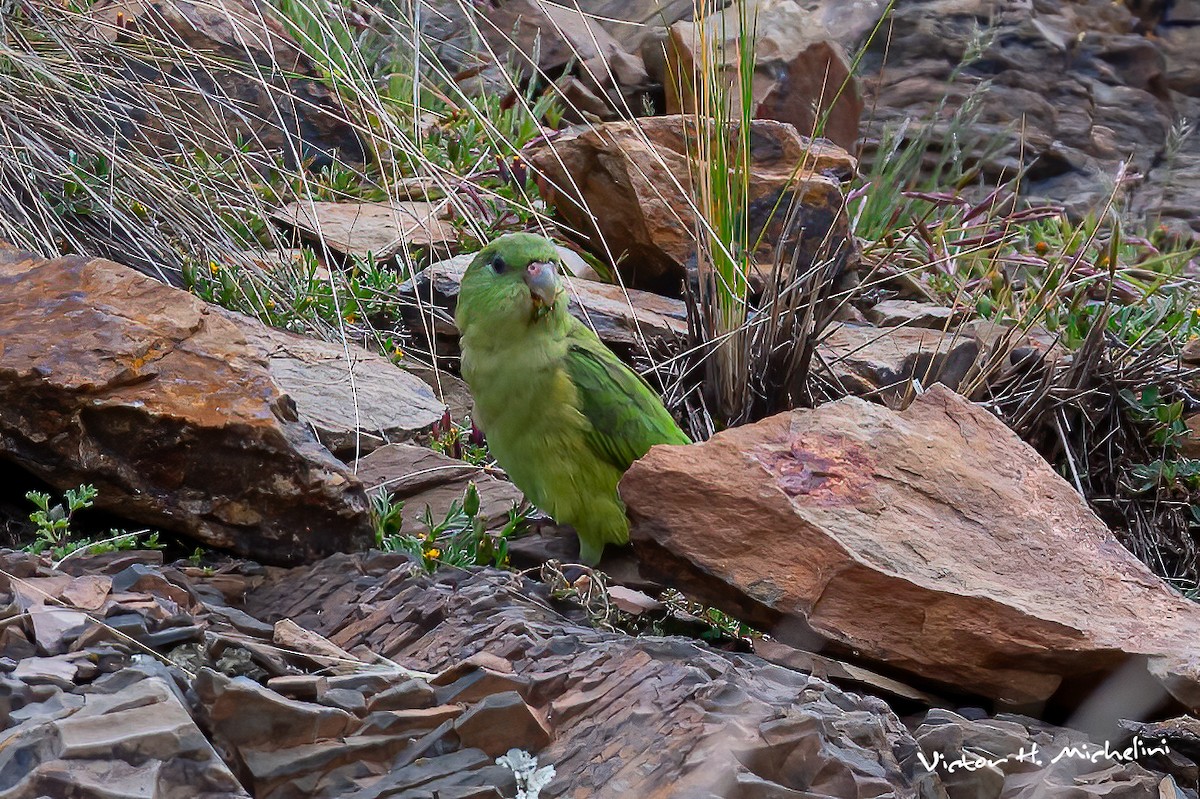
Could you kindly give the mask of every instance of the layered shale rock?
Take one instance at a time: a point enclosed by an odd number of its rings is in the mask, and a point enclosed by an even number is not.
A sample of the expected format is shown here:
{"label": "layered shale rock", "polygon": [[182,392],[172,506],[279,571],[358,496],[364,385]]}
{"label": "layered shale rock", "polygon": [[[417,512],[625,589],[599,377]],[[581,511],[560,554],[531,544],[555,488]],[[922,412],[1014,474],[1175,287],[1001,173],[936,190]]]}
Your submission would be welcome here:
{"label": "layered shale rock", "polygon": [[325,83],[319,67],[270,10],[255,0],[219,0],[200,3],[189,0],[100,0],[75,20],[80,49],[110,48],[122,58],[107,97],[121,112],[119,133],[133,145],[180,153],[221,141],[247,140],[269,151],[280,151],[288,163],[295,166],[310,158],[320,167],[335,161],[361,163],[367,155],[350,111]]}

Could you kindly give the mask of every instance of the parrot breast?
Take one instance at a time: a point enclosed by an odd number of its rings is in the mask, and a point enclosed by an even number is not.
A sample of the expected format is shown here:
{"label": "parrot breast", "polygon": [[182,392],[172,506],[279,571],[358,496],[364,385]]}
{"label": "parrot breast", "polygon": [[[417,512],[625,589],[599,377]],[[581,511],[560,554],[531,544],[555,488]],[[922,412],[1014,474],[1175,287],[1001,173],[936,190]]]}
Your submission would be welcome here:
{"label": "parrot breast", "polygon": [[596,513],[624,515],[615,494],[620,472],[591,451],[585,436],[589,424],[579,409],[578,393],[562,364],[566,353],[566,341],[524,341],[521,346],[510,346],[495,338],[480,342],[464,336],[462,372],[475,398],[475,421],[486,436],[490,451],[512,481],[535,505],[559,521],[578,526]]}

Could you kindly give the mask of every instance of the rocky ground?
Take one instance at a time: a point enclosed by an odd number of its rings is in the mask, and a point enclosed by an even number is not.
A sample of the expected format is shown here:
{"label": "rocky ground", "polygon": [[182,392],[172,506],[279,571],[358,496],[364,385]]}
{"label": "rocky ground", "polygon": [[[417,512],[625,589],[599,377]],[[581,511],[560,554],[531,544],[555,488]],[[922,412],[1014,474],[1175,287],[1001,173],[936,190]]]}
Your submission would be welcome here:
{"label": "rocky ground", "polygon": [[[501,471],[471,456],[470,393],[454,375],[458,352],[452,313],[469,254],[458,253],[462,226],[432,183],[413,180],[409,200],[282,202],[256,219],[318,262],[325,278],[374,260],[409,272],[396,281],[404,345],[428,352],[428,365],[366,334],[338,308],[336,344],[269,326],[183,290],[179,251],[124,253],[97,209],[84,213],[88,255],[51,257],[0,245],[0,461],[12,486],[0,492],[0,518],[13,548],[0,552],[0,797],[394,797],[436,799],[567,797],[1200,799],[1200,607],[1157,575],[1198,558],[1188,527],[1156,549],[1114,534],[1078,475],[1047,463],[1042,433],[1064,438],[1098,393],[1117,403],[1116,345],[1095,335],[1071,348],[1045,328],[977,318],[975,306],[938,304],[928,282],[899,262],[875,283],[846,209],[849,182],[879,157],[889,129],[931,138],[995,181],[1025,167],[1027,196],[1076,220],[1118,193],[1124,213],[1179,243],[1200,238],[1200,137],[1183,135],[1200,110],[1200,6],[1194,3],[916,1],[897,5],[885,37],[865,46],[887,4],[761,1],[748,208],[764,263],[780,258],[855,297],[819,323],[808,379],[813,408],[774,414],[688,447],[657,447],[623,479],[634,543],[592,571],[573,566],[575,535],[540,519],[509,545],[512,568],[446,567],[433,539],[417,553],[382,552],[380,493],[403,505],[387,523],[391,533],[418,536],[477,496],[470,523],[494,533],[523,498]],[[720,14],[693,22],[691,4],[604,1],[587,10],[511,0],[482,7],[450,5],[424,22],[463,85],[496,92],[501,55],[552,77],[583,124],[534,140],[507,169],[529,169],[575,249],[564,248],[572,308],[620,355],[641,364],[691,335],[683,287],[695,274],[696,243],[678,175],[688,173],[683,98],[669,79],[697,59],[688,46],[697,23],[719,31]],[[288,32],[247,0],[208,5],[95,3],[76,35],[96,47],[146,35],[215,55],[193,105],[154,81],[134,52],[121,74],[150,88],[129,98],[132,125],[104,131],[134,147],[173,147],[198,119],[240,132],[247,114],[265,124],[261,140],[295,166],[368,159],[364,129]],[[30,552],[28,488],[59,494],[94,486],[93,539],[105,523],[160,532],[170,550]],[[1175,352],[1139,353],[1179,393],[1180,454],[1200,458],[1200,339]],[[0,193],[6,236],[31,223],[17,189]],[[255,279],[289,269],[289,256],[250,259]],[[286,65],[257,80],[230,64]],[[203,260],[213,285],[229,277],[229,263]],[[43,528],[75,524],[67,510],[47,511]],[[750,276],[757,295],[774,279],[766,268]],[[468,14],[496,51],[486,58]],[[804,136],[823,115],[827,139]],[[629,106],[656,114],[628,121]]]}
{"label": "rocky ground", "polygon": [[[0,754],[0,790],[6,796],[513,797],[518,786],[513,770],[495,761],[515,747],[537,756],[539,768],[554,767],[542,796],[834,797],[930,796],[1111,797],[1186,796],[1195,784],[1194,735],[1184,722],[1139,728],[1144,753],[1137,763],[1088,758],[1098,747],[1082,734],[1020,715],[934,707],[900,719],[884,700],[751,655],[728,654],[680,637],[636,637],[597,630],[575,604],[554,599],[544,586],[508,572],[481,569],[427,575],[398,555],[337,555],[306,568],[276,569],[236,560],[212,569],[163,565],[155,552],[78,558],[56,571],[18,553],[3,557],[4,656],[0,690],[5,726]],[[949,774],[938,758],[967,758],[973,766]]]}

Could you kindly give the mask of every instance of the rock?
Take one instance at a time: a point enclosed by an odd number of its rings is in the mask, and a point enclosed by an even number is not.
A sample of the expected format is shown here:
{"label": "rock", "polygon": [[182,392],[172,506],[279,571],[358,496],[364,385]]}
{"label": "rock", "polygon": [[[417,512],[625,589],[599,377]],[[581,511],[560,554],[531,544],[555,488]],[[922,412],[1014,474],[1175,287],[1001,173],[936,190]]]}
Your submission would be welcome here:
{"label": "rock", "polygon": [[602,103],[593,112],[597,118],[615,118],[620,110],[641,108],[635,97],[647,88],[648,78],[640,57],[632,56],[600,23],[600,18],[589,7],[586,14],[582,9],[566,5],[540,3],[533,0],[507,0],[484,8],[480,29],[494,52],[507,56],[527,77],[542,76],[559,77],[566,67],[574,65],[580,80],[566,76]]}
{"label": "rock", "polygon": [[[372,701],[370,715],[365,718],[363,732],[367,734],[401,734],[410,736],[436,729],[447,722],[451,722],[463,714],[464,708],[461,704],[442,705],[426,708],[395,710],[375,710],[377,703]],[[375,699],[384,695],[380,693]]]}
{"label": "rock", "polygon": [[112,586],[112,578],[101,575],[83,575],[73,579],[60,593],[60,597],[71,606],[84,610],[97,610],[102,606],[107,598]]}
{"label": "rock", "polygon": [[[635,289],[623,289],[619,286],[590,280],[565,277],[571,312],[591,327],[606,344],[623,348],[638,346],[643,342],[670,341],[687,333],[687,310],[682,301]],[[436,333],[447,338],[457,338],[457,330],[452,321],[463,274],[475,255],[463,254],[452,259],[431,265],[402,287],[404,293],[418,296],[426,309],[433,307],[445,310],[434,319]]]}
{"label": "rock", "polygon": [[503,667],[510,670],[506,672],[486,667],[471,667],[460,675],[457,668],[453,667],[431,680],[430,684],[437,688],[436,699],[441,704],[451,703],[468,703],[481,700],[494,695],[514,692],[522,696],[529,693],[530,687],[529,681],[511,673],[511,667],[505,662]]}
{"label": "rock", "polygon": [[[1108,203],[1123,160],[1131,157],[1128,175],[1146,175],[1161,159],[1174,117],[1162,52],[1156,40],[1138,33],[1128,4],[1078,3],[996,4],[982,0],[949,3],[928,0],[898,5],[860,63],[866,106],[873,109],[863,137],[873,147],[887,129],[896,129],[908,122],[907,136],[916,136],[926,123],[933,124],[929,139],[935,146],[955,135],[966,163],[979,164],[985,183],[1021,174],[1022,195],[1030,201],[1043,200],[1063,204],[1079,217]],[[829,25],[827,32],[855,52],[869,27]],[[886,3],[865,4],[878,19]],[[951,109],[972,109],[968,117],[956,119]],[[1153,215],[1134,211],[1133,218],[1144,219]]]}
{"label": "rock", "polygon": [[12,661],[18,661],[36,656],[37,646],[29,640],[24,631],[14,626],[8,626],[0,629],[0,657]]}
{"label": "rock", "polygon": [[13,677],[30,685],[55,685],[69,690],[78,676],[79,668],[78,659],[63,655],[55,655],[48,657],[27,657],[19,661],[12,673]]}
{"label": "rock", "polygon": [[267,682],[268,688],[290,699],[295,699],[307,702],[315,701],[319,692],[327,689],[328,685],[326,677],[304,674],[302,675],[285,675],[270,678]]}
{"label": "rock", "polygon": [[58,567],[60,571],[75,575],[116,575],[136,564],[155,566],[163,566],[163,555],[161,550],[118,550],[110,552],[75,556]]}
{"label": "rock", "polygon": [[[655,448],[626,474],[620,488],[632,520],[632,539],[645,568],[667,575],[692,597],[725,609],[786,643],[905,674],[912,680],[1015,704],[1053,702],[1069,708],[1122,665],[1128,700],[1142,691],[1169,695],[1187,708],[1200,705],[1197,641],[1200,607],[1180,597],[1123,548],[1067,482],[995,417],[941,386],[934,386],[901,413],[851,398],[723,432],[700,446]],[[1119,696],[1107,713],[1120,716]],[[744,520],[755,520],[750,537]]]}
{"label": "rock", "polygon": [[489,529],[506,523],[511,510],[524,502],[524,494],[510,483],[488,474],[481,468],[440,454],[428,448],[414,445],[394,444],[379,449],[356,462],[354,470],[369,492],[385,489],[394,500],[403,500],[401,533],[412,534],[428,532],[423,520],[427,513],[437,522],[446,517],[452,503],[461,504],[468,484],[474,483],[480,499],[480,515]]}
{"label": "rock", "polygon": [[[846,51],[819,23],[819,12],[791,0],[756,0],[745,4],[746,18],[751,21],[755,62],[752,117],[789,123],[805,136],[821,135],[848,151],[855,148],[864,103]],[[706,16],[701,23],[706,30],[701,40],[691,19],[671,24],[667,62],[660,80],[667,88],[667,113],[694,112],[693,90],[686,87],[680,90],[678,76],[693,75],[704,54],[698,52],[701,41],[710,42],[728,79],[736,86],[741,12],[736,5]],[[739,115],[740,101],[733,97],[731,113]],[[823,129],[817,132],[818,120],[823,120]]]}
{"label": "rock", "polygon": [[191,597],[186,589],[174,584],[158,571],[142,564],[134,564],[112,576],[112,589],[118,593],[141,593],[170,600],[174,605],[176,610],[181,609],[188,610],[191,606]]}
{"label": "rock", "polygon": [[437,719],[435,726],[457,715],[457,713],[446,716],[446,708],[435,708],[436,700],[436,693],[426,680],[409,680],[392,688],[387,689],[375,695],[371,700],[367,708],[371,711],[437,710],[430,714]]}
{"label": "rock", "polygon": [[866,318],[873,324],[879,327],[912,327],[939,330],[950,330],[958,327],[969,319],[970,313],[966,308],[950,308],[909,300],[892,300],[883,300],[866,310]]}
{"label": "rock", "polygon": [[471,418],[473,410],[473,401],[466,383],[443,369],[415,364],[405,364],[405,371],[422,380],[433,389],[435,395],[448,409],[453,420],[460,421]]}
{"label": "rock", "polygon": [[295,202],[271,214],[272,221],[296,230],[319,247],[327,247],[335,256],[365,258],[372,255],[377,261],[385,261],[413,249],[422,249],[447,255],[459,238],[452,225],[441,219],[446,203],[410,202],[396,202],[391,204],[342,202]]}
{"label": "rock", "polygon": [[777,640],[765,636],[753,639],[753,650],[755,654],[770,662],[826,680],[844,689],[933,706],[946,705],[946,700],[916,689],[906,684],[852,664],[794,648]]}
{"label": "rock", "polygon": [[113,47],[117,68],[107,73],[107,97],[122,113],[112,115],[126,141],[137,146],[191,155],[200,140],[208,148],[242,139],[270,152],[280,152],[293,169],[311,157],[317,169],[336,161],[362,164],[366,152],[347,108],[325,82],[318,67],[278,21],[254,0],[220,0],[214,3],[195,3],[188,0],[100,0],[78,18],[76,35],[90,44]]}
{"label": "rock", "polygon": [[324,342],[262,325],[246,317],[236,316],[248,341],[269,354],[268,367],[272,377],[294,403],[296,412],[330,451],[348,460],[388,443],[406,441],[429,432],[445,411],[446,405],[437,398],[432,387],[422,379],[395,365],[386,358],[357,346]]}
{"label": "rock", "polygon": [[[539,141],[528,147],[524,155],[539,177],[542,195],[569,227],[587,236],[590,248],[618,266],[626,286],[679,296],[689,261],[696,256],[692,204],[682,188],[689,182],[690,162],[684,116],[664,116],[628,122],[613,122],[564,133],[551,141]],[[831,259],[837,264],[844,263],[853,249],[839,184],[853,173],[857,163],[848,153],[825,141],[805,139],[790,125],[760,119],[752,125],[751,229],[762,242],[756,253],[762,266],[798,255],[798,267],[804,271],[816,260]],[[785,226],[785,213],[792,201],[800,205],[797,217]],[[597,216],[587,209],[605,209]]]}
{"label": "rock", "polygon": [[1181,357],[1184,363],[1194,366],[1200,366],[1200,337],[1189,340],[1184,346]]}
{"label": "rock", "polygon": [[35,641],[42,652],[47,655],[56,655],[65,652],[69,643],[83,632],[91,622],[88,615],[76,610],[39,604],[30,607],[29,612]]}
{"label": "rock", "polygon": [[[148,796],[248,797],[191,718],[172,686],[161,678],[130,669],[104,678],[80,695],[65,695],[57,711],[51,709],[52,702],[23,707],[25,720],[0,732],[0,794],[17,799],[31,799],[42,796],[101,796],[113,799],[143,799]],[[107,683],[129,685],[109,693]]]}
{"label": "rock", "polygon": [[1195,458],[1200,459],[1200,414],[1194,414],[1185,419],[1185,423],[1187,427],[1188,431],[1184,438],[1180,450],[1180,454],[1186,458]]}
{"label": "rock", "polygon": [[315,704],[286,699],[245,677],[231,679],[209,669],[203,669],[196,677],[194,689],[205,710],[206,726],[212,731],[214,742],[223,747],[264,748],[271,751],[310,744],[347,735],[358,727],[358,721],[346,711]]}
{"label": "rock", "polygon": [[6,589],[12,593],[18,608],[25,611],[34,606],[44,604],[48,601],[52,602],[58,598],[63,590],[72,583],[70,577],[59,574],[48,576],[39,576],[35,577],[30,574],[16,575],[19,579],[13,580],[4,575],[0,575]]}
{"label": "rock", "polygon": [[[504,725],[509,713],[546,712],[552,739],[538,753],[539,764],[554,766],[557,774],[542,796],[649,797],[688,799],[713,795],[871,797],[916,795],[918,783],[931,778],[901,768],[895,752],[915,750],[916,743],[880,700],[845,693],[816,678],[768,664],[755,657],[716,652],[684,639],[611,634],[592,628],[576,610],[568,620],[550,608],[544,589],[494,570],[427,577],[378,576],[368,584],[360,575],[374,566],[365,556],[336,556],[316,566],[278,574],[250,596],[246,611],[279,613],[314,621],[314,629],[352,652],[361,645],[405,664],[426,669],[449,669],[472,653],[488,653],[508,660],[516,676],[530,684],[524,700],[519,693],[493,694],[484,706]],[[490,747],[508,728],[491,724],[478,731]],[[356,612],[316,614],[333,597]],[[469,709],[454,725],[473,736]],[[448,757],[430,757],[431,770]],[[541,740],[536,724],[530,745]]]}
{"label": "rock", "polygon": [[939,382],[957,389],[974,370],[980,358],[980,343],[972,336],[913,327],[892,327],[882,328],[835,323],[828,327],[817,351],[832,380],[848,393],[858,396],[881,399],[891,407],[901,406],[914,396],[913,380],[925,388]]}
{"label": "rock", "polygon": [[[1194,133],[1182,138],[1169,138],[1164,148],[1165,154],[1147,173],[1143,182],[1134,187],[1130,204],[1130,218],[1145,219],[1155,224],[1156,232],[1175,247],[1193,245],[1200,240],[1200,214],[1196,211],[1200,190],[1200,137]],[[1193,43],[1194,29],[1185,33],[1161,40],[1164,45],[1173,44],[1174,48],[1190,55],[1196,76],[1191,89],[1192,97],[1172,92],[1175,109],[1174,130],[1180,130],[1184,120],[1200,119],[1200,61]],[[1197,261],[1193,258],[1191,266],[1184,269],[1183,275],[1195,278]]]}
{"label": "rock", "polygon": [[88,482],[99,488],[96,505],[132,521],[161,528],[271,562],[298,562],[338,549],[366,546],[373,538],[365,494],[346,468],[320,446],[296,415],[286,395],[268,371],[268,353],[248,343],[239,323],[188,294],[109,261],[68,257],[51,261],[7,248],[0,253],[0,405],[0,452],[61,491]]}
{"label": "rock", "polygon": [[545,722],[533,709],[528,706],[516,691],[490,695],[477,703],[455,721],[454,730],[464,745],[480,749],[493,758],[500,756],[513,747],[536,754],[551,742],[552,736]]}

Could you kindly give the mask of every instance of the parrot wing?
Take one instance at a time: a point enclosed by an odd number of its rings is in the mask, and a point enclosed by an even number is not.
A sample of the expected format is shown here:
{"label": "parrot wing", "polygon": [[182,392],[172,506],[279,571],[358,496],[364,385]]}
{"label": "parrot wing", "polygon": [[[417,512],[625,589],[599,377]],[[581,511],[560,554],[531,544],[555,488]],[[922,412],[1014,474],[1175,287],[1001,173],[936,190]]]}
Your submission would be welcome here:
{"label": "parrot wing", "polygon": [[590,424],[586,439],[590,447],[601,457],[623,472],[647,452],[652,445],[661,443],[680,444],[691,443],[666,410],[652,388],[639,376],[626,367],[614,354],[598,342],[592,347],[587,341],[570,343],[565,360],[565,368],[578,393],[580,410]]}

